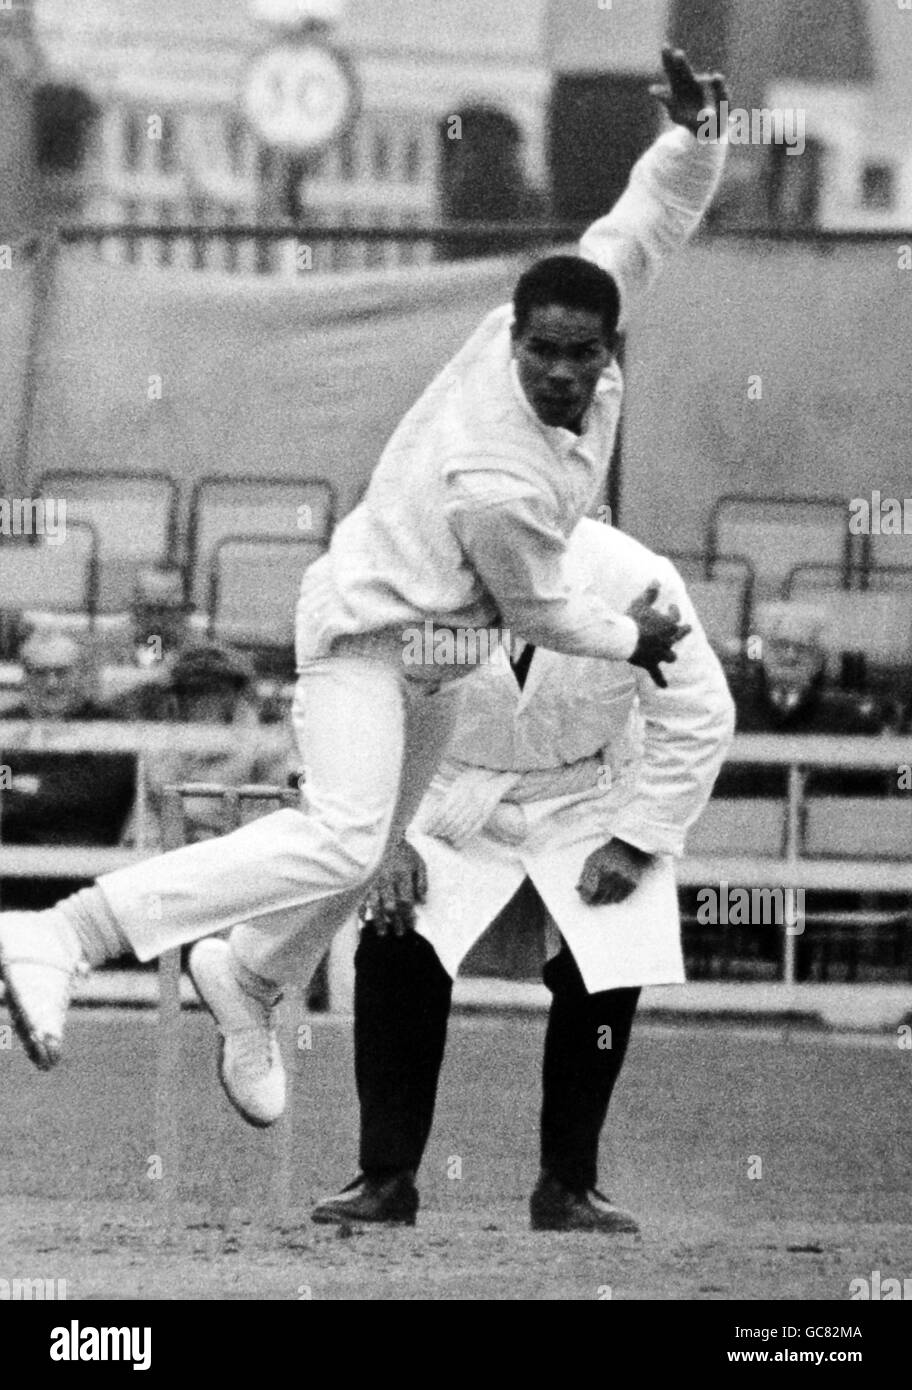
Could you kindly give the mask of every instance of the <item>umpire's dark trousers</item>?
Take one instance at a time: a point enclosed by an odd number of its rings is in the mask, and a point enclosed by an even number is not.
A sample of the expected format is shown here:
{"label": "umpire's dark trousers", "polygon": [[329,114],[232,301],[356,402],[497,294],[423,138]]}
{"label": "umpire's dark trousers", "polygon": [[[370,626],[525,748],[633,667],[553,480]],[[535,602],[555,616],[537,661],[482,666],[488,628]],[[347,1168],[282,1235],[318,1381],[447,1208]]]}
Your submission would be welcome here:
{"label": "umpire's dark trousers", "polygon": [[[453,984],[430,944],[417,934],[379,937],[369,924],[362,932],[355,959],[354,1030],[355,1070],[361,1117],[360,1165],[366,1176],[382,1177],[396,1170],[418,1170],[430,1132],[446,1036]],[[541,1123],[541,1167],[574,1191],[585,1192],[596,1186],[599,1136],[625,1055],[640,990],[628,987],[589,995],[567,945],[544,967],[543,978],[552,995],[544,1048]]]}

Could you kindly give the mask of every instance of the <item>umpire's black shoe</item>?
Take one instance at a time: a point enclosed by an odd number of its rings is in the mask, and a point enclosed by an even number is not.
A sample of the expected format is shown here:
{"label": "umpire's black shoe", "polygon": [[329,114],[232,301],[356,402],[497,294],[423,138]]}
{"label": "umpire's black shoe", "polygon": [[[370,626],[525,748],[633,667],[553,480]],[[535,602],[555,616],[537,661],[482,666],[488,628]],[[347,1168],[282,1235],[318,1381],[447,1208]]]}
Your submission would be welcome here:
{"label": "umpire's black shoe", "polygon": [[337,1195],[320,1201],[312,1211],[311,1219],[319,1224],[368,1223],[415,1226],[419,1202],[419,1196],[412,1171],[404,1170],[380,1179],[360,1175]]}
{"label": "umpire's black shoe", "polygon": [[530,1198],[531,1227],[536,1231],[596,1231],[608,1234],[639,1236],[641,1228],[632,1214],[620,1208],[596,1189],[583,1192],[573,1191],[550,1174],[542,1174]]}

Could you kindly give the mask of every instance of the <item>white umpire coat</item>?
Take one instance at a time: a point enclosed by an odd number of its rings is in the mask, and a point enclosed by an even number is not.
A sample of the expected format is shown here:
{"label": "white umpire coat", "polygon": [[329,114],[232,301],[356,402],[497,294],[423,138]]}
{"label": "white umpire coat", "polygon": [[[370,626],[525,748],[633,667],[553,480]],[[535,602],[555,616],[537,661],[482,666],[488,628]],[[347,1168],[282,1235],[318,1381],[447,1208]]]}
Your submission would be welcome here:
{"label": "white umpire coat", "polygon": [[[464,681],[461,715],[446,758],[409,829],[408,838],[425,860],[428,873],[427,901],[416,910],[416,930],[433,944],[445,968],[454,977],[465,955],[528,876],[538,890],[555,927],[566,940],[590,993],[622,987],[679,983],[685,980],[673,860],[682,854],[686,832],[704,808],[734,732],[734,707],[725,679],[674,566],[621,531],[584,519],[570,537],[568,559],[573,577],[621,612],[653,579],[660,582],[659,606],[675,603],[694,630],[677,646],[678,661],[663,667],[669,688],[659,689],[645,672],[625,663],[535,650],[522,691],[503,648]],[[588,906],[576,889],[587,855],[616,835],[657,857],[632,895],[621,905]]]}

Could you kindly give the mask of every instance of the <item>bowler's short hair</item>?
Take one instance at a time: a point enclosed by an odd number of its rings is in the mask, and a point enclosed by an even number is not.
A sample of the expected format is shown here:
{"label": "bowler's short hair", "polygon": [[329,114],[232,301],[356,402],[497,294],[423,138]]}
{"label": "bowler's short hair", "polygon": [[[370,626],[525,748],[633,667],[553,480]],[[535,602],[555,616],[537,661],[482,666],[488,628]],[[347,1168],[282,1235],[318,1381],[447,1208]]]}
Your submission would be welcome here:
{"label": "bowler's short hair", "polygon": [[575,255],[555,255],[539,259],[521,275],[514,292],[514,334],[521,334],[525,329],[532,309],[555,304],[568,308],[581,309],[597,313],[601,318],[604,338],[608,346],[614,347],[620,311],[620,298],[617,284],[612,276],[590,261]]}

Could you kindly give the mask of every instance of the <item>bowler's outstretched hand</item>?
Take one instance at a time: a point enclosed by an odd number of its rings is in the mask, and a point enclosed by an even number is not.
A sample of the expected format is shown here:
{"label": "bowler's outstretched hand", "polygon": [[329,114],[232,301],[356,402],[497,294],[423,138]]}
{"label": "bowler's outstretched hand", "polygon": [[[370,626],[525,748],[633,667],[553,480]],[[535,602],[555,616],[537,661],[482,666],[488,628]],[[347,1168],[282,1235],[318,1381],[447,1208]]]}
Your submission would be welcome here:
{"label": "bowler's outstretched hand", "polygon": [[650,86],[650,91],[665,107],[671,120],[696,134],[702,123],[700,114],[714,109],[718,117],[722,101],[729,101],[725,77],[717,72],[709,74],[695,74],[683,51],[666,46],[662,51],[662,63],[668,85],[659,83]]}

